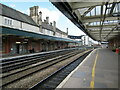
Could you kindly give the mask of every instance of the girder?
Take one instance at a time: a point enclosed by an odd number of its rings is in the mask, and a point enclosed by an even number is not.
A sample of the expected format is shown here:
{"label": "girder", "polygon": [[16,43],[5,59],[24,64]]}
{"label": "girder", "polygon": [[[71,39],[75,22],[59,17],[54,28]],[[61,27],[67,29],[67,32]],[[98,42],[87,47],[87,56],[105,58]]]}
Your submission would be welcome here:
{"label": "girder", "polygon": [[65,0],[60,0],[60,2],[51,2],[64,14],[78,27],[83,31],[89,36],[93,39],[99,41],[107,41],[111,38],[113,38],[120,35],[119,30],[120,32],[120,18],[119,20],[120,14],[120,9],[117,7],[120,7],[120,0],[97,0],[99,1],[93,0],[66,0],[66,2],[63,1]]}

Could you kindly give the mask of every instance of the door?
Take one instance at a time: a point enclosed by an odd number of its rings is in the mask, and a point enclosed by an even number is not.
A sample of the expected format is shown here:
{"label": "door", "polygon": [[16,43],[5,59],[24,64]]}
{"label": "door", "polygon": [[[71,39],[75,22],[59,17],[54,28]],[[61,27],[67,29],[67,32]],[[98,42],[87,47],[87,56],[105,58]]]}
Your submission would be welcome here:
{"label": "door", "polygon": [[21,53],[19,52],[20,48],[20,44],[17,44],[16,47],[17,54]]}

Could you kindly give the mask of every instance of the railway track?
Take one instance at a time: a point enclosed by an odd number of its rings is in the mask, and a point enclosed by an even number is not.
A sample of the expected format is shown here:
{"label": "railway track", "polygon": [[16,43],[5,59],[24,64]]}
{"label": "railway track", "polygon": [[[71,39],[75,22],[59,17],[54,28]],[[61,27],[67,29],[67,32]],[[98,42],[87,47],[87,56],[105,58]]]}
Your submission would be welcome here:
{"label": "railway track", "polygon": [[62,67],[58,70],[44,79],[42,80],[38,83],[29,89],[30,90],[34,90],[47,89],[51,89],[52,88],[54,90],[65,78],[69,73],[70,75],[70,72],[74,70],[83,60],[91,51],[90,51],[86,53],[82,56],[77,59],[78,60],[73,61],[66,65]]}
{"label": "railway track", "polygon": [[16,71],[17,72],[11,72],[4,75],[1,75],[0,79],[2,79],[2,86],[3,88],[8,85],[14,82],[26,77],[39,71],[50,67],[51,66],[62,61],[75,55],[83,51],[80,50],[75,50],[73,51],[65,54],[64,52],[64,55],[59,56],[52,59],[47,59],[47,60],[36,63],[33,64],[28,66],[29,67],[25,67]]}
{"label": "railway track", "polygon": [[18,69],[29,65],[34,64],[38,62],[43,61],[47,59],[48,59],[58,56],[69,53],[70,52],[74,50],[69,50],[71,51],[61,51],[58,53],[51,53],[39,55],[36,55],[28,57],[23,58],[22,56],[22,58],[14,59],[10,60],[12,59],[6,60],[1,61],[0,66],[1,66],[3,67],[0,67],[1,71],[1,73],[5,73],[15,69]]}

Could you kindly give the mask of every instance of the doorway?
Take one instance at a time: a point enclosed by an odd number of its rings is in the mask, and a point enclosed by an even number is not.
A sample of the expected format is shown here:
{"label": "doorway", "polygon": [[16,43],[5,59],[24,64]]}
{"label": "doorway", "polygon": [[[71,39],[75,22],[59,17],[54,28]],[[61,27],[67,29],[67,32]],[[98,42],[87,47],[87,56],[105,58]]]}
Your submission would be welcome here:
{"label": "doorway", "polygon": [[21,53],[19,52],[20,48],[20,44],[16,44],[16,48],[17,54]]}

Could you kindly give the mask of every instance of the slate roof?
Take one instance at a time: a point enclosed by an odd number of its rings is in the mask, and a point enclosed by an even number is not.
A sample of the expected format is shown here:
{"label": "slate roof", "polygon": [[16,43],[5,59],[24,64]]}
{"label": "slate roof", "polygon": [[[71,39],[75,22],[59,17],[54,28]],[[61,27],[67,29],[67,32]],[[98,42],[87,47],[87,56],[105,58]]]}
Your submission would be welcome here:
{"label": "slate roof", "polygon": [[[12,8],[7,6],[0,3],[0,15],[4,16],[17,20],[30,24],[36,26],[38,26],[31,17],[26,14],[23,13]],[[42,27],[49,30],[53,31],[53,26],[50,25],[45,23],[46,22],[42,22]],[[57,28],[56,27],[56,31],[61,33],[66,34],[66,33]]]}
{"label": "slate roof", "polygon": [[16,10],[9,7],[0,3],[0,15],[4,16],[17,20],[30,24],[35,26],[39,26],[33,21],[33,19],[29,16],[28,15]]}
{"label": "slate roof", "polygon": [[49,30],[53,31],[53,26],[51,26],[47,24],[44,22],[42,22],[42,27]]}
{"label": "slate roof", "polygon": [[[42,22],[42,27],[49,30],[53,31],[53,26],[50,25],[45,23],[46,22]],[[56,31],[63,34],[67,34],[66,33],[62,31],[56,27]]]}

